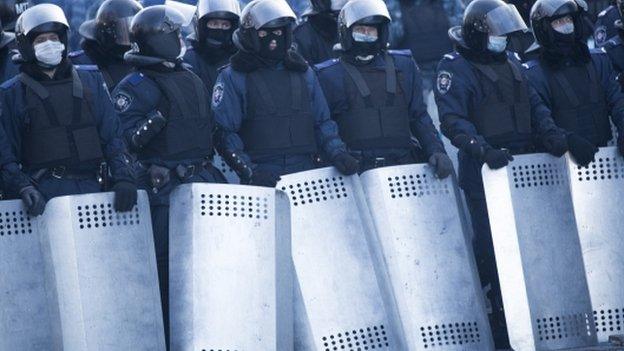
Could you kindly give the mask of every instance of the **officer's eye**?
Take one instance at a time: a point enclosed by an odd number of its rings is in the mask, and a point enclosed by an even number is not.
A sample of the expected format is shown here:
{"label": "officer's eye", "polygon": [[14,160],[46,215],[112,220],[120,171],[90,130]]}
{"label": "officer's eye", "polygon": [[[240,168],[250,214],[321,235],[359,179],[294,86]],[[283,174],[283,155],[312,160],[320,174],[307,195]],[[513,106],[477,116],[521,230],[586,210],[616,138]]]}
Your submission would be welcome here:
{"label": "officer's eye", "polygon": [[280,29],[276,30],[274,30],[273,33],[274,35],[281,36],[282,34],[282,30]]}
{"label": "officer's eye", "polygon": [[261,38],[266,37],[268,33],[264,30],[261,30],[258,32],[258,36]]}

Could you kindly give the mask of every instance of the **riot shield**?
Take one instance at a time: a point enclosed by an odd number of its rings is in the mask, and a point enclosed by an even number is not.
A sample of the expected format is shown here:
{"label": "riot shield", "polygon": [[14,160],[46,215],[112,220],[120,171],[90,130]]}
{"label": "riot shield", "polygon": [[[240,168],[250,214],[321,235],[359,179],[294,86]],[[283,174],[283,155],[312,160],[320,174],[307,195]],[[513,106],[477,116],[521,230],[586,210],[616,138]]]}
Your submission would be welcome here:
{"label": "riot shield", "polygon": [[228,183],[233,184],[239,184],[240,180],[237,174],[229,167],[225,161],[219,154],[215,153],[212,163],[214,167],[218,169],[225,177]]}
{"label": "riot shield", "polygon": [[515,160],[502,170],[492,170],[485,165],[482,172],[494,247],[510,340],[512,348],[517,351],[532,350],[555,350],[596,345],[597,341],[588,288],[573,210],[566,167],[564,158],[558,159],[546,154],[515,156]]}
{"label": "riot shield", "polygon": [[407,350],[425,350],[430,349],[443,350],[486,351],[494,349],[482,292],[470,242],[464,230],[458,194],[452,177],[439,181],[428,165],[406,165],[374,169],[366,172],[360,177],[383,252],[404,334],[408,345]]}
{"label": "riot shield", "polygon": [[64,350],[164,350],[165,346],[161,307],[148,197],[144,191],[140,191],[137,206],[130,212],[118,213],[113,210],[113,193],[88,194],[55,198],[48,203],[42,222],[42,248],[48,286],[54,288],[47,292],[54,295],[60,318],[60,336]]}
{"label": "riot shield", "polygon": [[293,343],[293,293],[292,264],[290,252],[290,216],[287,197],[276,189],[250,186],[199,183],[180,186],[172,194],[170,200],[170,293],[171,351],[190,350],[291,350]]}
{"label": "riot shield", "polygon": [[575,216],[577,222],[591,299],[598,338],[600,342],[607,342],[610,335],[624,334],[624,243],[622,236],[624,225],[624,218],[621,210],[624,197],[624,162],[616,147],[602,148],[596,155],[595,161],[586,168],[578,167],[572,159],[568,157],[568,168]]}
{"label": "riot shield", "polygon": [[357,175],[345,178],[333,168],[324,168],[283,176],[277,186],[290,197],[293,260],[299,289],[296,298],[295,342],[298,350],[356,350],[365,348],[379,350],[400,350],[399,341],[395,335],[393,322],[387,308],[389,301],[378,278],[380,269],[372,238],[372,224]]}
{"label": "riot shield", "polygon": [[0,350],[21,350],[25,351],[52,350],[61,350],[57,339],[53,337],[55,331],[52,326],[58,326],[58,316],[55,312],[55,304],[50,307],[45,282],[45,271],[40,243],[39,219],[28,218],[20,200],[0,202]]}

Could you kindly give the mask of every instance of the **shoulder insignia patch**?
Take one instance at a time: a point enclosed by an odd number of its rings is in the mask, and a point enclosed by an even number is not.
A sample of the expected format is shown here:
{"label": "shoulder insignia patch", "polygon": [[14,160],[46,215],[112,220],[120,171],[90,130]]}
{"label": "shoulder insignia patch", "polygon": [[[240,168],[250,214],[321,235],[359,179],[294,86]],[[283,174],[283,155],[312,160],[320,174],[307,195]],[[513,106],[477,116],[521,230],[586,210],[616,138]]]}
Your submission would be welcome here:
{"label": "shoulder insignia patch", "polygon": [[602,25],[596,28],[594,32],[594,38],[596,45],[601,45],[608,39],[607,36],[607,31],[606,26]]}
{"label": "shoulder insignia patch", "polygon": [[452,83],[452,75],[450,72],[446,71],[441,71],[438,73],[437,82],[437,89],[439,93],[444,95],[445,94],[450,90]]}
{"label": "shoulder insignia patch", "polygon": [[119,113],[122,113],[128,110],[132,102],[132,97],[124,92],[119,92],[112,100],[116,111]]}
{"label": "shoulder insignia patch", "polygon": [[213,108],[219,106],[223,99],[224,91],[224,87],[222,82],[217,82],[213,90],[212,101]]}

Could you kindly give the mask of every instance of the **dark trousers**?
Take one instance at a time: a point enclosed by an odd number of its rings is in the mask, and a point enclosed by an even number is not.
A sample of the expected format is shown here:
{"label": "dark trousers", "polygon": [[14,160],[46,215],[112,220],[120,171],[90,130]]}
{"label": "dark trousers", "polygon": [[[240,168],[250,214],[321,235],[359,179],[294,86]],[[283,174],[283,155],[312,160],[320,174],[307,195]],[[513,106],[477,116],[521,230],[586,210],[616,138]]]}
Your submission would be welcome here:
{"label": "dark trousers", "polygon": [[465,191],[468,208],[471,216],[473,229],[474,233],[473,246],[480,278],[486,296],[491,306],[490,323],[495,343],[497,349],[509,349],[509,344],[507,330],[500,286],[497,270],[487,208],[485,197],[483,192],[475,192]]}

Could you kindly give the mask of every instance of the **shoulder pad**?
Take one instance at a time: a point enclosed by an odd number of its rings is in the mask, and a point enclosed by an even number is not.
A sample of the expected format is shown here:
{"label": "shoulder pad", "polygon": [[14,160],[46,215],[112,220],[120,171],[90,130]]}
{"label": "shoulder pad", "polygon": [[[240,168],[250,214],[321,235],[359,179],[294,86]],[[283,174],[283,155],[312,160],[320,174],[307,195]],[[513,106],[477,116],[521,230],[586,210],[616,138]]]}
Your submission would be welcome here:
{"label": "shoulder pad", "polygon": [[98,71],[99,69],[97,65],[75,65],[73,66],[77,69],[75,70],[88,71]]}
{"label": "shoulder pad", "polygon": [[0,84],[0,89],[7,90],[11,88],[19,79],[18,76],[16,76]]}
{"label": "shoulder pad", "polygon": [[84,50],[77,50],[79,51],[74,51],[67,54],[67,55],[69,58],[73,58],[78,57],[84,55]]}
{"label": "shoulder pad", "polygon": [[321,70],[332,66],[338,63],[339,63],[339,59],[334,58],[320,63],[315,65],[314,68],[316,71]]}
{"label": "shoulder pad", "polygon": [[602,47],[597,47],[599,48],[594,48],[590,49],[590,53],[593,54],[598,54],[596,55],[605,54],[607,53],[606,50]]}
{"label": "shoulder pad", "polygon": [[128,78],[128,82],[134,86],[138,85],[139,83],[145,79],[145,75],[139,72],[133,72]]}
{"label": "shoulder pad", "polygon": [[531,69],[539,65],[539,60],[535,59],[533,60],[531,60],[521,65],[526,69]]}
{"label": "shoulder pad", "polygon": [[411,50],[407,49],[403,49],[405,50],[388,50],[388,53],[392,55],[394,55],[407,56],[412,57],[412,53]]}
{"label": "shoulder pad", "polygon": [[456,59],[460,56],[459,53],[455,52],[453,52],[451,53],[445,54],[443,57],[443,59],[450,60],[452,60],[451,61]]}
{"label": "shoulder pad", "polygon": [[598,14],[597,18],[598,17],[602,17],[606,15],[608,8],[603,10]]}

